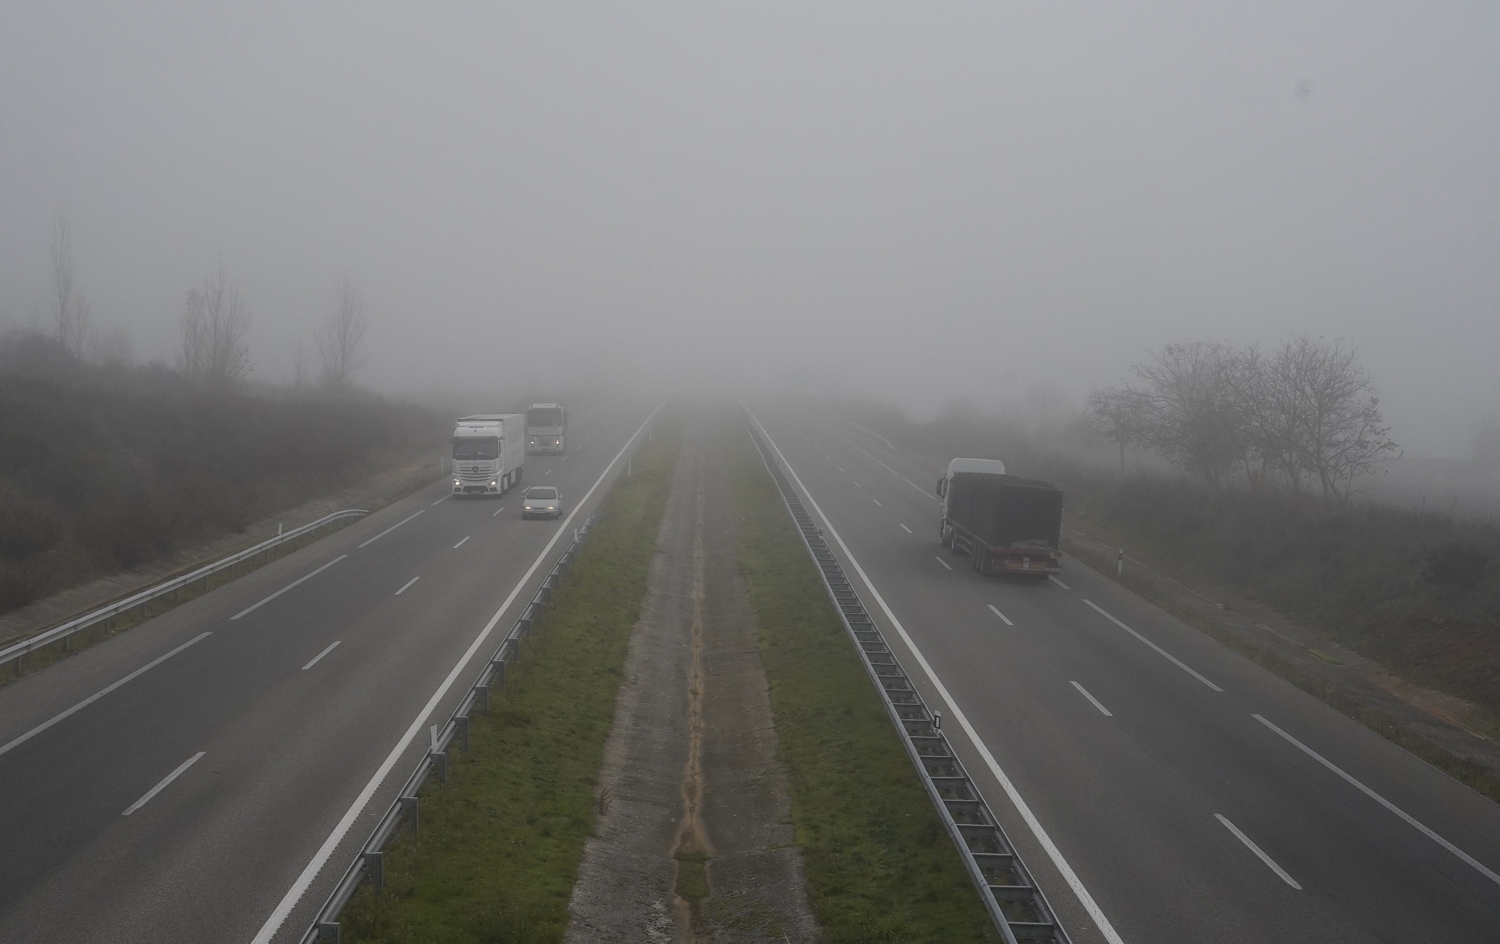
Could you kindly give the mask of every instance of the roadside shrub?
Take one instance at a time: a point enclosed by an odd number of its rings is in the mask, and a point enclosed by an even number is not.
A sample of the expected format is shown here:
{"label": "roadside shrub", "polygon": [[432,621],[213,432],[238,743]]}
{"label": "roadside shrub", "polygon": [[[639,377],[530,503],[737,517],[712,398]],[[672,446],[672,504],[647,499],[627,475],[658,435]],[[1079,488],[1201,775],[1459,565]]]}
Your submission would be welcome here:
{"label": "roadside shrub", "polygon": [[1448,541],[1428,550],[1424,560],[1427,577],[1437,583],[1450,584],[1466,589],[1472,588],[1483,579],[1491,559],[1489,552],[1476,544],[1464,541]]}

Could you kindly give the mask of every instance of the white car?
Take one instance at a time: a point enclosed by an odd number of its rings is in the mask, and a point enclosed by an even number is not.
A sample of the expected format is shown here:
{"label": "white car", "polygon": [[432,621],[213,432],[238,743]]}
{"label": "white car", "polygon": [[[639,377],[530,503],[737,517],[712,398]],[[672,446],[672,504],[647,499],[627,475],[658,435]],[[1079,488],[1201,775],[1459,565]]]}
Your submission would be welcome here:
{"label": "white car", "polygon": [[523,496],[522,518],[539,517],[560,517],[562,509],[562,499],[559,491],[555,487],[541,486],[534,486],[527,489]]}

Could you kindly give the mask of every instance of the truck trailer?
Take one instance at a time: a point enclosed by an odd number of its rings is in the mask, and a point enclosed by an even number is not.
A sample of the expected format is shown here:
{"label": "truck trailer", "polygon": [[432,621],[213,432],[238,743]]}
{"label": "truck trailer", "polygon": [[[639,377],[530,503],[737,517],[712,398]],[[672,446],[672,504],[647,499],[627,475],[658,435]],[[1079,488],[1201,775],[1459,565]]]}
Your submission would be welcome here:
{"label": "truck trailer", "polygon": [[1062,491],[1048,483],[1006,474],[1003,461],[991,459],[955,458],[949,464],[945,476],[937,482],[937,494],[943,501],[940,523],[940,541],[956,555],[969,554],[972,568],[981,574],[1013,574],[1043,579],[1060,572],[1058,547],[1061,527]]}
{"label": "truck trailer", "polygon": [[527,431],[527,451],[531,453],[563,453],[566,449],[566,429],[567,411],[557,403],[536,403],[531,406],[526,415]]}
{"label": "truck trailer", "polygon": [[521,481],[526,452],[524,444],[526,418],[524,414],[478,414],[460,418],[456,424],[452,441],[452,494],[457,495],[502,495],[513,485]]}

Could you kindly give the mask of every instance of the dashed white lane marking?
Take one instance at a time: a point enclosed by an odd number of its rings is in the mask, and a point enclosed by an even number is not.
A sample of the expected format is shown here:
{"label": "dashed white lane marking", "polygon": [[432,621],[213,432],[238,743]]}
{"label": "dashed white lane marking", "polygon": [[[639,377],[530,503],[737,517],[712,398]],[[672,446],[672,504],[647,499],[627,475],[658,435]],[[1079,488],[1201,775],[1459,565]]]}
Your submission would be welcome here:
{"label": "dashed white lane marking", "polygon": [[1298,883],[1255,843],[1223,815],[1215,812],[1214,816],[1267,866],[1287,884],[1297,890],[1302,891],[1302,886]]}
{"label": "dashed white lane marking", "polygon": [[452,497],[452,492],[443,496],[430,504],[432,506],[437,504]]}
{"label": "dashed white lane marking", "polygon": [[400,595],[407,589],[420,579],[419,577],[413,577],[399,589],[395,593],[394,595]]}
{"label": "dashed white lane marking", "polygon": [[1112,717],[1112,713],[1108,710],[1077,681],[1071,681],[1070,684],[1074,687],[1095,707],[1103,714],[1108,717]]}
{"label": "dashed white lane marking", "polygon": [[813,510],[825,523],[827,529],[925,674],[960,726],[1056,868],[1109,944],[1124,944],[1104,913],[1002,768],[932,667],[883,598],[831,523],[757,418],[747,410],[753,423],[775,452],[777,457]]}
{"label": "dashed white lane marking", "polygon": [[1254,718],[1359,790],[1494,882],[1500,885],[1500,876],[1376,792],[1261,715],[1253,714]]}
{"label": "dashed white lane marking", "polygon": [[1223,692],[1221,688],[1151,641],[1090,601],[1085,599],[1086,604],[1118,626],[1123,629],[1189,674],[1216,692]]}
{"label": "dashed white lane marking", "polygon": [[548,469],[549,470],[544,471],[543,475],[550,475],[550,474],[552,470]]}
{"label": "dashed white lane marking", "polygon": [[1048,579],[1065,590],[1071,590],[1068,586],[1053,575],[1049,575]]}
{"label": "dashed white lane marking", "polygon": [[425,509],[418,511],[366,541],[358,545],[357,548],[361,549],[376,541],[423,513]]}
{"label": "dashed white lane marking", "polygon": [[251,612],[332,566],[349,556],[345,554],[336,558],[263,599],[230,618],[236,620]]}
{"label": "dashed white lane marking", "polygon": [[953,571],[953,567],[946,562],[941,557],[935,556],[934,559],[949,571]]}
{"label": "dashed white lane marking", "polygon": [[302,671],[306,671],[312,667],[325,656],[329,654],[332,650],[340,644],[340,641],[335,641],[302,667]]}
{"label": "dashed white lane marking", "polygon": [[141,808],[203,756],[205,752],[200,751],[182,764],[121,814],[127,816]]}
{"label": "dashed white lane marking", "polygon": [[469,540],[471,536],[466,536],[454,545],[454,550],[461,546]]}
{"label": "dashed white lane marking", "polygon": [[845,471],[842,466],[836,466],[837,469],[842,473]]}
{"label": "dashed white lane marking", "polygon": [[883,508],[883,504],[878,501],[878,499],[872,499],[876,505]]}
{"label": "dashed white lane marking", "polygon": [[428,717],[455,683],[465,667],[484,644],[499,621],[566,532],[577,513],[582,510],[621,458],[660,410],[659,405],[608,464],[523,575],[510,593],[476,637],[368,781],[260,928],[250,944],[268,944],[352,827],[379,786],[423,727]]}
{"label": "dashed white lane marking", "polygon": [[903,523],[900,523],[900,527],[901,527],[909,534],[913,534],[912,530]]}
{"label": "dashed white lane marking", "polygon": [[0,755],[4,754],[92,703],[210,635],[212,632],[204,632],[180,645],[62,712],[10,741],[0,747]]}
{"label": "dashed white lane marking", "polygon": [[505,511],[504,506],[500,506],[492,515],[492,517],[498,516],[501,512]]}
{"label": "dashed white lane marking", "polygon": [[861,484],[856,480],[851,480],[856,487],[862,488]]}
{"label": "dashed white lane marking", "polygon": [[987,605],[992,613],[1008,626],[1013,626],[1014,624],[997,608],[993,605]]}

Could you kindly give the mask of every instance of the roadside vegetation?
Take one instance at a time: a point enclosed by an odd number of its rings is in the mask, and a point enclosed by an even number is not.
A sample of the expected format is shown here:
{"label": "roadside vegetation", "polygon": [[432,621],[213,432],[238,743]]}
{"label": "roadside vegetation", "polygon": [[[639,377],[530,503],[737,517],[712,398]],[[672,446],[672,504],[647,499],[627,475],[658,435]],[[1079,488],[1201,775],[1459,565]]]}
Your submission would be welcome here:
{"label": "roadside vegetation", "polygon": [[758,627],[781,757],[789,776],[796,840],[803,857],[811,902],[829,944],[998,941],[981,903],[827,595],[776,488],[748,437],[739,428],[725,431],[742,565]]}
{"label": "roadside vegetation", "polygon": [[338,488],[421,449],[437,448],[447,430],[442,419],[422,408],[394,404],[349,389],[325,386],[285,390],[247,385],[212,386],[159,364],[141,366],[87,361],[55,337],[14,332],[0,339],[0,613],[97,576],[165,557],[184,545],[243,529],[252,521]]}
{"label": "roadside vegetation", "polygon": [[473,718],[468,753],[451,758],[447,783],[430,782],[422,793],[419,833],[404,832],[386,848],[385,890],[377,896],[365,885],[340,917],[342,940],[388,944],[499,942],[518,944],[561,941],[568,919],[568,904],[587,836],[591,835],[598,812],[595,790],[605,744],[612,722],[629,638],[640,609],[681,439],[681,423],[668,421],[633,460],[631,475],[618,481],[549,610],[508,677],[506,689],[493,693],[491,713]]}

